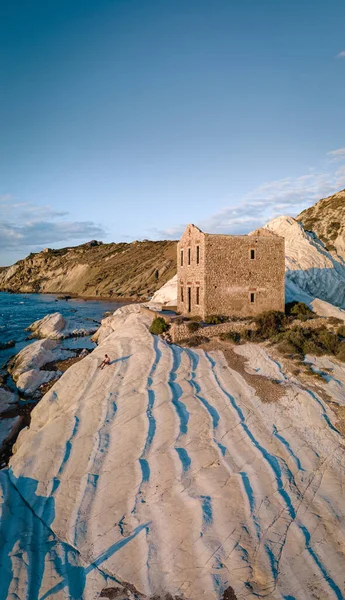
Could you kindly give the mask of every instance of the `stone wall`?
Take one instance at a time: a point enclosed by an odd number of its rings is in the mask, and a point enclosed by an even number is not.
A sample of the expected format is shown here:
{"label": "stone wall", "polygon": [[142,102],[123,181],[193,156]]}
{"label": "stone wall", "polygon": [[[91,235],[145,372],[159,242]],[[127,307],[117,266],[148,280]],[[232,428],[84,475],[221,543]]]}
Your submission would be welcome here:
{"label": "stone wall", "polygon": [[[177,259],[178,287],[177,294],[178,302],[177,309],[181,314],[198,315],[204,317],[203,309],[205,302],[205,288],[204,284],[205,276],[205,234],[193,225],[189,225],[186,229],[177,247]],[[188,288],[191,288],[191,299],[190,312],[188,309]],[[199,288],[199,304],[197,304],[197,288]],[[199,248],[199,263],[197,260],[197,245]],[[181,250],[183,253],[183,265],[181,259]],[[190,251],[190,265],[188,258],[188,251]],[[183,298],[182,295],[182,288],[183,290]]]}
{"label": "stone wall", "polygon": [[178,324],[172,322],[169,332],[174,343],[178,343],[191,337],[201,335],[210,338],[217,337],[224,333],[231,331],[241,332],[248,329],[254,330],[257,326],[250,319],[246,321],[240,321],[228,322],[220,324],[201,327],[195,332],[190,332],[186,323]]}
{"label": "stone wall", "polygon": [[[206,236],[205,261],[205,287],[207,292],[205,298],[205,315],[215,314],[249,316],[270,310],[285,311],[285,248],[284,239],[277,236]],[[251,258],[253,252],[255,258]]]}
{"label": "stone wall", "polygon": [[[177,267],[178,271],[178,311],[184,315],[199,315],[203,318],[215,314],[230,316],[252,316],[268,310],[277,310],[284,311],[285,305],[285,243],[283,238],[261,229],[251,235],[241,236],[217,235],[205,234],[193,225],[188,225],[178,245]],[[199,247],[199,263],[197,259],[197,247]],[[183,252],[183,265],[181,259],[181,252]],[[199,301],[197,304],[197,294],[199,294]]]}

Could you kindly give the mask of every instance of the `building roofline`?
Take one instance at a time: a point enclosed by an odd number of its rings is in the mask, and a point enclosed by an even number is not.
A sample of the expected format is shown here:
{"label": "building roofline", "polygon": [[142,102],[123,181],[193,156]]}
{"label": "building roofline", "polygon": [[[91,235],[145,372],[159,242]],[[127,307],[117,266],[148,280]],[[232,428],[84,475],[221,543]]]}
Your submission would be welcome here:
{"label": "building roofline", "polygon": [[191,223],[186,226],[185,231],[190,227],[192,227],[202,234],[207,237],[222,238],[226,238],[230,239],[235,238],[261,237],[274,237],[279,238],[283,237],[265,227],[261,227],[247,234],[225,234],[209,233],[205,232],[195,225],[195,224]]}

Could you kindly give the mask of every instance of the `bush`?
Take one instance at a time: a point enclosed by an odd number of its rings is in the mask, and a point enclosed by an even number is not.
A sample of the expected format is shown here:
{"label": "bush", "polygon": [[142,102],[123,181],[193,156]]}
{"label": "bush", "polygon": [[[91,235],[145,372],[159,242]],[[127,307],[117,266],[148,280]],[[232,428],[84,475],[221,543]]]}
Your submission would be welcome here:
{"label": "bush", "polygon": [[180,341],[180,346],[195,347],[201,345],[201,344],[209,342],[209,338],[205,336],[200,335],[196,335],[189,338]]}
{"label": "bush", "polygon": [[174,318],[173,321],[174,324],[180,325],[184,323],[184,321],[183,317],[177,316],[179,317]]}
{"label": "bush", "polygon": [[327,353],[332,354],[336,354],[339,344],[338,336],[335,334],[329,331],[325,328],[315,330],[314,336],[313,336],[315,340]]}
{"label": "bush", "polygon": [[339,327],[337,331],[337,335],[345,338],[345,325],[343,325]]}
{"label": "bush", "polygon": [[189,331],[189,332],[194,333],[199,329],[200,325],[198,322],[192,321],[187,323],[187,327]]}
{"label": "bush", "polygon": [[303,321],[314,318],[316,317],[315,313],[303,302],[299,302],[293,301],[285,305],[285,312],[287,316],[290,316]]}
{"label": "bush", "polygon": [[241,336],[239,332],[233,331],[229,331],[225,333],[224,333],[219,336],[221,340],[228,341],[230,341],[236,344],[240,343],[241,339]]}
{"label": "bush", "polygon": [[279,311],[267,311],[259,315],[254,319],[256,323],[257,327],[256,335],[255,337],[264,339],[271,338],[275,335],[281,331],[283,331],[287,323],[287,319],[284,313]]}
{"label": "bush", "polygon": [[205,323],[210,324],[220,324],[228,321],[229,319],[229,317],[222,315],[211,315],[205,318]]}
{"label": "bush", "polygon": [[336,358],[342,362],[345,362],[345,344],[344,342],[340,342],[339,346],[337,351]]}
{"label": "bush", "polygon": [[149,329],[150,333],[155,335],[159,335],[167,331],[168,329],[168,325],[165,320],[161,317],[156,317],[153,321]]}
{"label": "bush", "polygon": [[190,316],[189,319],[190,321],[194,321],[199,323],[202,322],[203,319],[202,318],[200,315],[192,315],[194,316]]}
{"label": "bush", "polygon": [[333,316],[329,317],[328,316],[327,323],[331,325],[341,325],[345,322],[341,319]]}

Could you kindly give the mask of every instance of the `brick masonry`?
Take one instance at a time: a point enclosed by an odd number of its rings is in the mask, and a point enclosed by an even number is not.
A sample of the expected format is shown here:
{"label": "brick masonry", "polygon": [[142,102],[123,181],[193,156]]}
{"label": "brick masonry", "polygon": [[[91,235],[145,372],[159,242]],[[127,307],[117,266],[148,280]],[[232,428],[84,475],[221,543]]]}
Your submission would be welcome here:
{"label": "brick masonry", "polygon": [[285,239],[262,228],[252,234],[240,236],[206,234],[194,225],[188,225],[177,246],[178,282],[178,311],[184,315],[199,315],[203,318],[216,314],[231,316],[252,316],[268,310],[277,310],[284,311],[285,305]]}

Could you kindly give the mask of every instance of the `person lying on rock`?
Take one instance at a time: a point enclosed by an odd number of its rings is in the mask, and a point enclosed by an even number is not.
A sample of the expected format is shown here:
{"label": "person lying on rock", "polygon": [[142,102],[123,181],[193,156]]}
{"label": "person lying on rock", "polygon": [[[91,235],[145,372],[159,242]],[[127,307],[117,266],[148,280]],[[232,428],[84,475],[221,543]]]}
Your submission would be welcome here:
{"label": "person lying on rock", "polygon": [[105,356],[101,364],[100,365],[101,370],[103,369],[105,365],[109,365],[110,363],[110,359],[108,355],[106,353]]}

